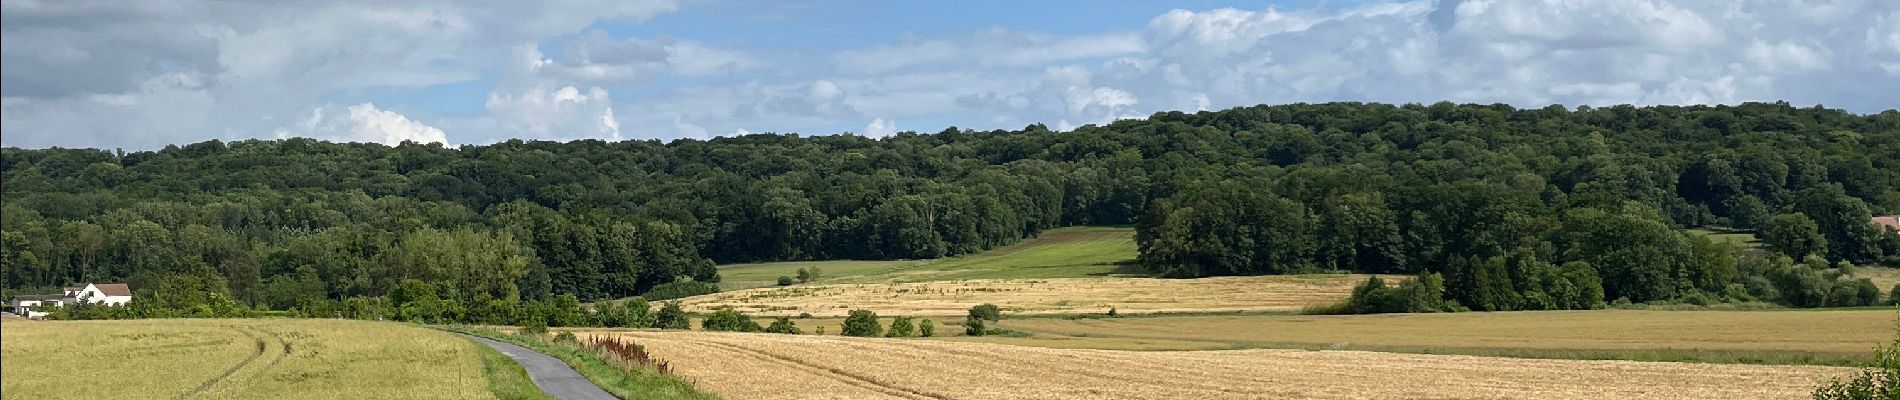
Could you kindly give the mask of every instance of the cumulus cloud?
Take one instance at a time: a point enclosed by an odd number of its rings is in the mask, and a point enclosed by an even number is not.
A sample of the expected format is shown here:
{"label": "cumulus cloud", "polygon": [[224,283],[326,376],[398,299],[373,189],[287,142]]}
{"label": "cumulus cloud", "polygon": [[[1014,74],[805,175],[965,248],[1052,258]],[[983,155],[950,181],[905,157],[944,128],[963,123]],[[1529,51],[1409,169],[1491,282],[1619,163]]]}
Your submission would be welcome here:
{"label": "cumulus cloud", "polygon": [[274,132],[278,138],[297,136],[329,139],[342,141],[379,143],[392,146],[408,141],[419,143],[449,143],[443,130],[410,119],[396,112],[379,109],[374,103],[363,103],[348,107],[340,115],[334,106],[314,109],[305,119],[293,127],[280,128]]}
{"label": "cumulus cloud", "polygon": [[79,145],[147,149],[173,143],[272,136],[276,128],[298,124],[315,105],[376,88],[416,88],[475,80],[504,60],[509,47],[558,35],[575,33],[600,20],[642,20],[678,8],[674,0],[586,1],[543,4],[538,1],[466,3],[435,0],[415,2],[220,2],[205,0],[150,2],[20,0],[0,3],[0,97],[8,98],[0,125],[9,146]]}
{"label": "cumulus cloud", "polygon": [[[674,0],[467,4],[458,2],[386,3],[43,2],[22,0],[0,3],[4,48],[0,125],[8,145],[151,146],[206,139],[266,136],[281,126],[295,132],[318,109],[324,109],[320,133],[383,143],[392,136],[359,136],[349,109],[314,104],[377,102],[362,114],[441,130],[461,144],[519,137],[542,139],[705,137],[759,131],[823,134],[860,130],[869,136],[897,130],[894,120],[985,129],[1043,123],[1063,129],[1174,110],[1210,110],[1265,103],[1345,101],[1510,103],[1518,106],[1725,103],[1784,100],[1871,112],[1892,109],[1900,78],[1900,2],[1868,0],[1687,2],[1655,0],[1427,0],[1364,3],[1340,8],[1174,10],[1118,30],[1084,34],[1037,33],[1034,27],[998,27],[914,36],[821,54],[744,51],[744,35],[714,44],[675,34],[626,38],[594,26],[601,20],[644,20],[680,7]],[[424,88],[451,82],[491,84],[476,115],[445,115],[359,95],[388,88]]]}
{"label": "cumulus cloud", "polygon": [[895,122],[893,121],[881,118],[876,118],[869,122],[862,132],[862,136],[874,138],[882,138],[892,136],[896,131]]}

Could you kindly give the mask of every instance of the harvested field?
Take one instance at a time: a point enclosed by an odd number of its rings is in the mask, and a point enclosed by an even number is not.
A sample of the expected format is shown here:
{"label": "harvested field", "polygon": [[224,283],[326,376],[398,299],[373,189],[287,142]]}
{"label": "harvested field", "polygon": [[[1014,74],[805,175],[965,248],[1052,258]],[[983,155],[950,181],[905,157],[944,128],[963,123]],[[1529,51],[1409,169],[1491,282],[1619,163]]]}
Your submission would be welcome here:
{"label": "harvested field", "polygon": [[728,306],[752,315],[787,316],[809,313],[815,316],[842,316],[852,309],[870,309],[882,315],[929,315],[962,316],[973,306],[985,303],[995,304],[1012,314],[1103,313],[1113,307],[1122,313],[1233,311],[1295,311],[1309,304],[1334,302],[1350,296],[1351,287],[1365,278],[1360,275],[1301,275],[1287,276],[1229,277],[1193,279],[1113,278],[1018,280],[978,280],[911,283],[818,285],[740,290],[687,298],[682,301],[689,311],[706,312]]}
{"label": "harvested field", "polygon": [[1724,365],[1611,361],[1543,360],[1464,356],[1398,354],[1351,351],[1251,350],[1148,352],[1043,348],[940,341],[699,332],[595,331],[584,336],[617,335],[634,338],[702,388],[732,400],[829,398],[838,399],[1180,399],[1285,398],[1342,399],[1387,398],[1527,398],[1550,399],[1661,398],[1684,399],[1804,399],[1814,383],[1852,371],[1837,367]]}
{"label": "harvested field", "polygon": [[1249,348],[1330,348],[1444,354],[1502,355],[1545,358],[1578,358],[1760,363],[1833,364],[1866,361],[1873,347],[1891,339],[1898,313],[1888,310],[1683,311],[1596,310],[1592,311],[1563,311],[1327,316],[1288,315],[1172,316],[1068,320],[1049,318],[1005,320],[998,326],[1034,334],[1028,337],[977,337],[952,339],[1048,347],[1141,350],[1187,350]]}
{"label": "harvested field", "polygon": [[34,322],[0,324],[5,347],[0,349],[0,396],[6,399],[153,398],[321,399],[399,398],[408,399],[465,399],[492,398],[476,344],[447,333],[391,323],[344,320],[253,319],[249,320],[174,319],[162,320]]}

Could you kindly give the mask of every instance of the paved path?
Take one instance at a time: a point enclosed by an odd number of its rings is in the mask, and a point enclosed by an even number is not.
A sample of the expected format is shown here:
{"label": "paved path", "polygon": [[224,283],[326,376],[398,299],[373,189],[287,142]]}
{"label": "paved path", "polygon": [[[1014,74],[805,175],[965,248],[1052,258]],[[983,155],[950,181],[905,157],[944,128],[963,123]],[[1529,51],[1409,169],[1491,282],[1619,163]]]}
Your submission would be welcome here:
{"label": "paved path", "polygon": [[619,400],[582,376],[560,359],[513,344],[480,337],[467,336],[471,339],[486,345],[510,357],[523,366],[531,379],[542,391],[557,400]]}

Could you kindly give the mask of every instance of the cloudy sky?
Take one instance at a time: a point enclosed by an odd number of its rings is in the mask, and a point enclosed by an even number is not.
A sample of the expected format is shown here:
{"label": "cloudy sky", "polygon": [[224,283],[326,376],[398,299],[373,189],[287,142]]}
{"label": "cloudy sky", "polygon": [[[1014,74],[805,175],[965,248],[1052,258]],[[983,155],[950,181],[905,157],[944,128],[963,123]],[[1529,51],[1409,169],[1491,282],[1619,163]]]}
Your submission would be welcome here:
{"label": "cloudy sky", "polygon": [[206,140],[305,136],[345,142],[482,144],[514,138],[547,140],[693,138],[760,132],[881,136],[900,131],[936,132],[946,127],[1015,129],[1035,122],[1062,129],[1171,110],[1212,110],[1263,103],[1345,101],[1510,103],[1518,106],[1725,103],[1784,100],[1869,113],[1895,108],[1900,94],[1900,2],[1879,0],[1691,1],[1548,0],[1544,1],[1428,0],[1409,2],[1343,1],[857,1],[593,0],[540,4],[535,1],[159,1],[0,0],[0,142],[7,146],[147,149]]}

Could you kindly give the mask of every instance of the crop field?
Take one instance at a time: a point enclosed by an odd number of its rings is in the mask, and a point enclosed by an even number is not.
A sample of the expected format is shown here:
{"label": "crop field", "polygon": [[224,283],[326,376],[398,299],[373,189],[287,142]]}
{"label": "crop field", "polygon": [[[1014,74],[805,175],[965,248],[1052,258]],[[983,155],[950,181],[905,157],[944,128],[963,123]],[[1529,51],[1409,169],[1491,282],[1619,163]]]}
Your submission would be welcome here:
{"label": "crop field", "polygon": [[690,311],[708,312],[726,306],[752,315],[785,316],[809,313],[815,316],[842,316],[852,309],[869,309],[882,315],[963,316],[970,307],[985,303],[996,304],[1009,314],[1103,313],[1114,307],[1120,313],[1239,311],[1295,311],[1310,304],[1334,302],[1350,296],[1351,287],[1365,279],[1360,275],[1290,275],[1274,276],[1179,279],[1130,278],[977,280],[909,283],[809,285],[741,290],[686,298],[682,303]]}
{"label": "crop field", "polygon": [[1887,310],[1755,311],[1668,311],[1600,310],[1592,311],[1564,311],[1336,316],[1274,315],[1196,316],[1166,316],[1131,318],[1079,319],[1034,318],[1004,320],[999,326],[1032,334],[1028,337],[955,338],[951,339],[1048,347],[1142,350],[1178,350],[1256,348],[1322,348],[1446,354],[1498,355],[1522,357],[1809,364],[1837,364],[1869,358],[1873,347],[1891,340],[1898,312]]}
{"label": "crop field", "polygon": [[778,276],[795,277],[797,269],[817,267],[824,273],[816,283],[870,283],[915,282],[979,279],[1027,279],[1144,276],[1133,264],[1137,252],[1131,228],[1109,227],[1071,227],[1051,230],[1019,243],[971,255],[932,260],[853,261],[849,260],[757,263],[723,265],[718,267],[722,277],[721,287],[726,290],[738,290],[775,285]]}
{"label": "crop field", "polygon": [[1752,232],[1745,230],[1690,229],[1686,231],[1693,235],[1707,237],[1712,241],[1718,243],[1725,243],[1734,245],[1738,248],[1745,249],[1758,249],[1762,247],[1762,244]]}
{"label": "crop field", "polygon": [[841,399],[1054,399],[1087,398],[1154,399],[1213,398],[1529,398],[1554,399],[1651,398],[1698,399],[1802,399],[1816,382],[1850,373],[1849,369],[1834,367],[1690,364],[1620,361],[1551,360],[1342,351],[1271,350],[1267,349],[1157,352],[1046,348],[920,340],[694,332],[589,332],[583,336],[618,335],[632,338],[700,387],[732,400],[828,398]]}
{"label": "crop field", "polygon": [[118,398],[347,399],[375,398],[436,399],[493,398],[476,344],[448,333],[390,323],[343,320],[306,320],[272,319],[238,320],[177,319],[167,320],[26,322],[0,325],[5,347],[0,348],[0,397],[11,399]]}
{"label": "crop field", "polygon": [[796,271],[801,268],[817,268],[822,271],[822,275],[816,283],[841,280],[870,275],[877,275],[894,271],[900,268],[930,262],[926,260],[877,260],[869,261],[847,260],[776,262],[721,265],[717,267],[721,276],[720,287],[725,290],[738,290],[759,287],[774,286],[778,276],[796,277]]}

